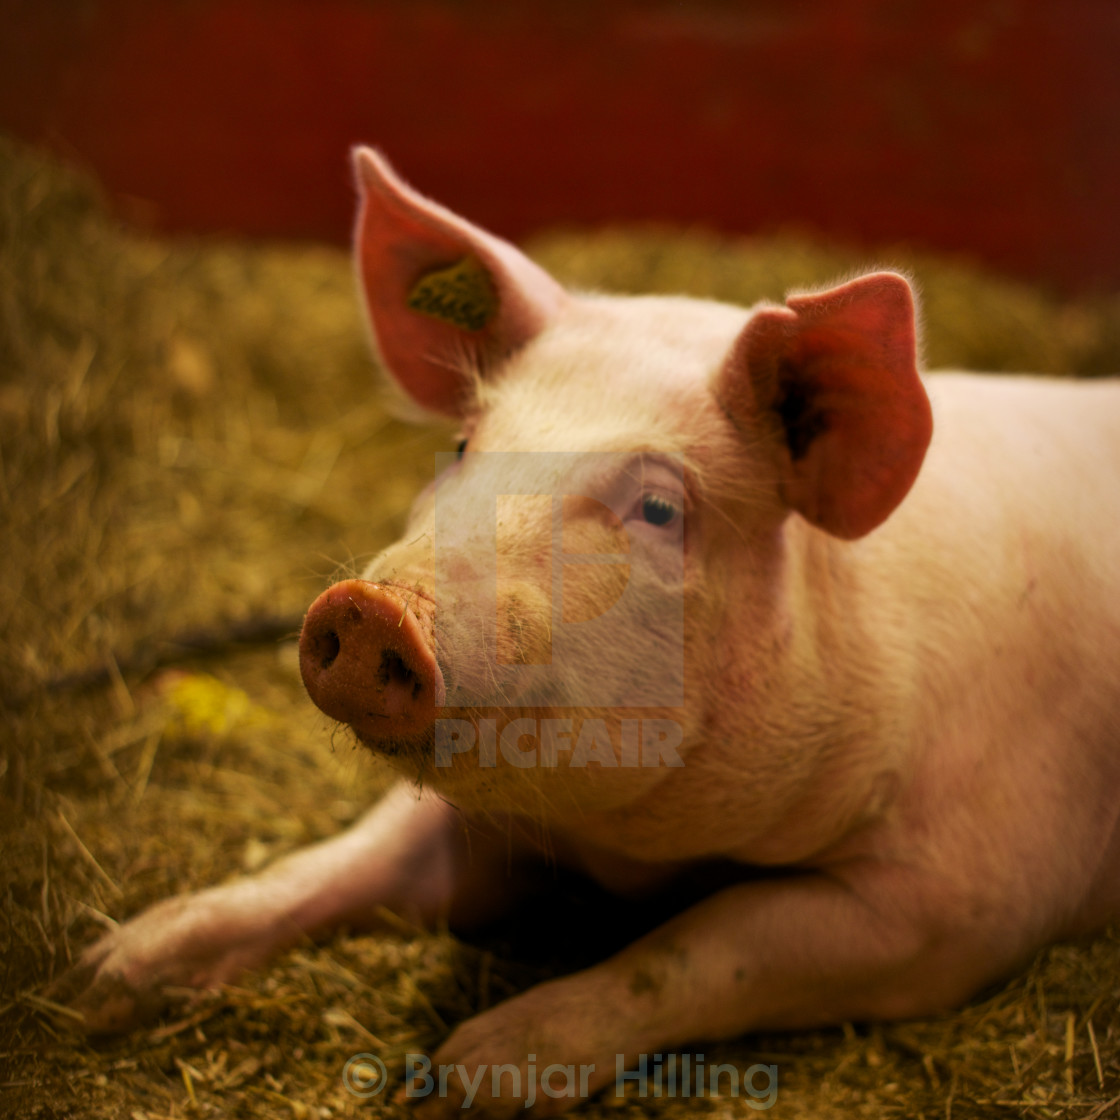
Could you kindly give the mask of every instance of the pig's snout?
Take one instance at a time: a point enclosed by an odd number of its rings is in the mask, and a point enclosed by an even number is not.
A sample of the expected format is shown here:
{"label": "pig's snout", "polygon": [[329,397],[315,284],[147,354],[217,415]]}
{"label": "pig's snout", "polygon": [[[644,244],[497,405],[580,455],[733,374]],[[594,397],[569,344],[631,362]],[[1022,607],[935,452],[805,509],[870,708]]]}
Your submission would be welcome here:
{"label": "pig's snout", "polygon": [[433,724],[436,707],[444,704],[444,682],[433,652],[432,636],[434,609],[430,600],[405,588],[388,587],[357,578],[335,584],[317,598],[306,615],[299,642],[301,674],[307,691],[316,705],[332,718],[349,724],[363,739],[376,741],[421,733]]}

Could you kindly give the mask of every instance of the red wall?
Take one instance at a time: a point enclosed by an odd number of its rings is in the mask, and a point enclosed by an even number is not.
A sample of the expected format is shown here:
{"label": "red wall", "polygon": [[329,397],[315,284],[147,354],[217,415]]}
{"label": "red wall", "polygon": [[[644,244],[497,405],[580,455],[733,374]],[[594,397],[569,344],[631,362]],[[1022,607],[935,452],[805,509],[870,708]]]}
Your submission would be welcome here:
{"label": "red wall", "polygon": [[147,200],[151,217],[161,228],[346,239],[353,206],[344,151],[355,141],[376,142],[417,187],[509,237],[554,223],[660,219],[748,232],[790,221],[870,243],[900,239],[977,254],[1004,268],[1078,288],[1120,286],[1120,6],[1113,0],[621,0],[415,0],[0,0],[0,128],[82,158],[119,195]]}

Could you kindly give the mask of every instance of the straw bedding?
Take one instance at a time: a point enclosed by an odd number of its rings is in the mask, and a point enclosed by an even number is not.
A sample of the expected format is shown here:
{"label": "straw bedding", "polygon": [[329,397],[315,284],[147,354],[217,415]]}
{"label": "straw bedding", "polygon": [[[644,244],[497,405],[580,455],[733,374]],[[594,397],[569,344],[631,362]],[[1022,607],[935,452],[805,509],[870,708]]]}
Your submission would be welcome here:
{"label": "straw bedding", "polygon": [[[432,452],[450,447],[450,433],[403,423],[374,382],[346,255],[326,249],[157,240],[115,222],[90,179],[0,138],[0,708],[0,1113],[23,1118],[258,1116],[320,1118],[403,1113],[390,1092],[366,1102],[348,1094],[340,1074],[350,1054],[375,1050],[398,1077],[403,1054],[436,1046],[451,1025],[530,983],[581,962],[563,933],[596,922],[597,901],[558,884],[556,934],[548,944],[511,925],[473,943],[409,928],[300,947],[235,986],[174,1007],[160,1023],[127,1037],[90,1045],[41,993],[103,926],[172,893],[222,880],[346,826],[388,785],[389,774],[313,710],[299,683],[294,641],[303,609],[330,580],[397,536],[409,498],[431,476]],[[1120,939],[1114,934],[1044,952],[1025,973],[957,1013],[929,1021],[749,1038],[704,1049],[710,1061],[776,1063],[780,1075],[775,1115],[795,1117],[1101,1117],[1120,1114]],[[923,289],[927,364],[1094,374],[1120,369],[1120,299],[1063,300],[958,262],[893,248],[873,257],[910,268]],[[868,257],[794,232],[733,242],[697,230],[556,231],[528,248],[562,279],[582,287],[680,291],[744,302],[848,274]],[[583,1108],[586,1115],[746,1115],[744,1100],[642,1100],[604,1095]]]}

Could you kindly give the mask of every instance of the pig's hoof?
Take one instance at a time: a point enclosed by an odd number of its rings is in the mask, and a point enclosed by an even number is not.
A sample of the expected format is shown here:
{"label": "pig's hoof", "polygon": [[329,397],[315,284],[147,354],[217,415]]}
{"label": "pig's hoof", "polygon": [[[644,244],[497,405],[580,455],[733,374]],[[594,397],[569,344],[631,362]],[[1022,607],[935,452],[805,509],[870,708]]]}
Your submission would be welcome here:
{"label": "pig's hoof", "polygon": [[75,1025],[91,1036],[120,1034],[154,1020],[166,1009],[170,1002],[159,990],[143,990],[134,986],[119,974],[98,971],[98,965],[81,962],[51,985],[44,994],[54,1002],[67,1006],[81,1017]]}
{"label": "pig's hoof", "polygon": [[82,1016],[82,1028],[91,1035],[122,1033],[155,1019],[171,1002],[168,989],[211,989],[228,982],[247,969],[263,962],[272,953],[276,924],[255,900],[246,896],[243,882],[166,900],[130,920],[90,947],[75,967],[58,979],[45,994],[55,1002],[67,1004]]}
{"label": "pig's hoof", "polygon": [[517,1116],[542,1117],[555,1116],[580,1105],[613,1080],[615,1052],[629,1040],[616,1037],[593,1011],[600,1005],[593,992],[590,1000],[583,976],[578,975],[537,986],[459,1025],[432,1057],[432,1067],[454,1066],[456,1071],[446,1078],[447,1093],[429,1092],[415,1101],[415,1115],[427,1120],[468,1114],[503,1120]]}

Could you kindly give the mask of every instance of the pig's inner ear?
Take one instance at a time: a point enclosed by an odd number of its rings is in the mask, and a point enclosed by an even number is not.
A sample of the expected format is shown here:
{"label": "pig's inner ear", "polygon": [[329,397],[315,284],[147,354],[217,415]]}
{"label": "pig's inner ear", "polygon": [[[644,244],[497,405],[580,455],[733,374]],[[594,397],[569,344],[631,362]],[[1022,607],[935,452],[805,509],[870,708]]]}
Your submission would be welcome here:
{"label": "pig's inner ear", "polygon": [[785,308],[769,307],[755,311],[738,339],[717,384],[717,395],[734,420],[745,425],[752,414],[768,411],[779,419],[783,442],[778,451],[779,479],[784,502],[812,523],[838,537],[851,539],[864,535],[885,520],[906,495],[917,476],[932,434],[931,409],[916,369],[914,305],[908,283],[898,274],[877,272],[823,293],[789,298]]}
{"label": "pig's inner ear", "polygon": [[567,297],[560,285],[510,244],[476,227],[406,187],[380,155],[369,148],[357,148],[354,157],[361,200],[355,240],[358,271],[375,340],[383,364],[405,392],[424,408],[448,415],[460,415],[469,393],[471,376],[493,366],[531,340],[559,312]]}

